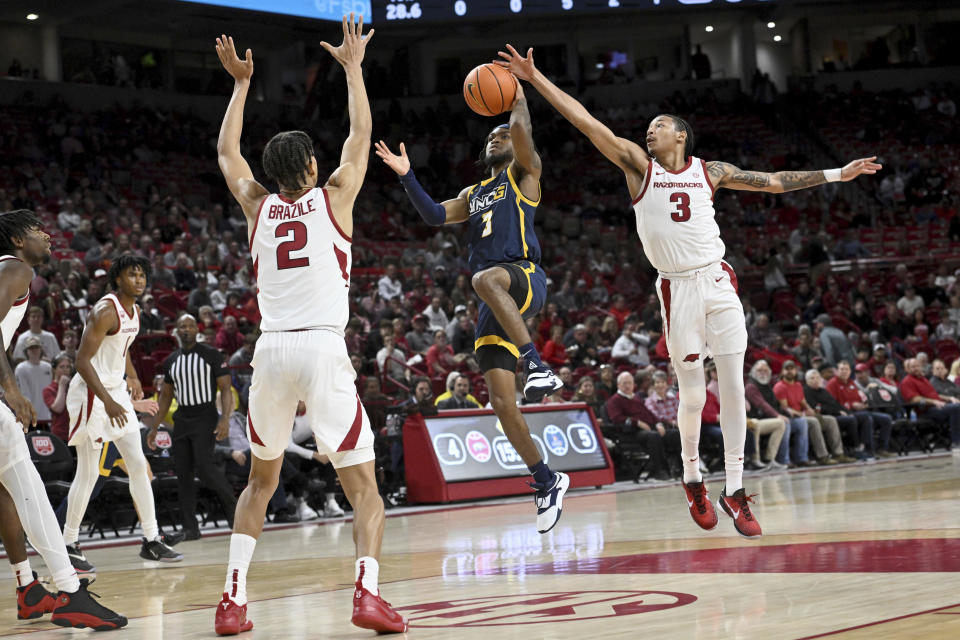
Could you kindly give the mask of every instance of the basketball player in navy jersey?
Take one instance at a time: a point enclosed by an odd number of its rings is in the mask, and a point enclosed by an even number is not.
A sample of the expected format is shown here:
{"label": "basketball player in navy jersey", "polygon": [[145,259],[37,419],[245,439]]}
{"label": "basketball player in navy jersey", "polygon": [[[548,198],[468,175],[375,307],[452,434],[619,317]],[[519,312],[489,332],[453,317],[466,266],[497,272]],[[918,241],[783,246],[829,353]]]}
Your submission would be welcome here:
{"label": "basketball player in navy jersey", "polygon": [[469,266],[473,273],[472,284],[482,301],[479,308],[475,345],[476,355],[488,386],[492,406],[508,438],[533,475],[538,531],[543,534],[554,527],[562,512],[562,498],[570,484],[567,474],[551,471],[544,463],[515,400],[516,367],[519,358],[525,358],[528,372],[524,393],[528,400],[536,401],[562,388],[562,381],[542,362],[531,340],[524,320],[540,312],[546,296],[546,275],[539,264],[541,252],[532,221],[541,197],[539,179],[542,172],[541,160],[534,146],[530,114],[520,84],[512,109],[509,124],[500,124],[489,133],[480,160],[489,172],[488,179],[463,189],[457,197],[439,204],[433,201],[416,179],[402,142],[399,156],[392,153],[382,141],[376,144],[376,153],[398,175],[416,209],[428,224],[435,226],[465,222],[469,224]]}
{"label": "basketball player in navy jersey", "polygon": [[727,483],[717,504],[732,519],[736,531],[746,537],[761,537],[762,531],[749,506],[750,500],[742,486],[743,455],[746,427],[743,368],[747,339],[744,316],[733,269],[722,260],[725,250],[716,222],[713,201],[714,189],[721,188],[779,193],[819,185],[829,181],[847,181],[881,169],[874,157],[855,160],[841,169],[768,173],[745,171],[724,162],[709,162],[693,157],[693,130],[684,119],[671,115],[659,115],[649,124],[646,134],[646,148],[618,136],[593,116],[578,101],[555,86],[535,67],[531,47],[524,58],[509,44],[496,63],[510,70],[517,78],[530,82],[563,116],[590,139],[597,149],[623,171],[636,215],[637,229],[645,254],[661,274],[657,280],[668,350],[677,375],[680,394],[678,425],[681,436],[685,491],[690,513],[697,525],[708,530],[717,526],[717,516],[700,475],[698,450],[701,414],[706,399],[703,360],[709,353],[717,364]]}

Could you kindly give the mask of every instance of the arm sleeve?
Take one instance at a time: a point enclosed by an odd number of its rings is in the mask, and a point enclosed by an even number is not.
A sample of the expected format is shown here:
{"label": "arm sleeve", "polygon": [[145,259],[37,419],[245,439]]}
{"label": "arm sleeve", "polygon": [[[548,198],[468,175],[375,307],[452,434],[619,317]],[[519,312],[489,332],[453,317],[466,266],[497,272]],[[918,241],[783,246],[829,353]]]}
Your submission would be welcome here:
{"label": "arm sleeve", "polygon": [[416,178],[412,169],[404,175],[400,177],[401,184],[403,185],[409,198],[423,219],[431,226],[438,226],[443,225],[446,220],[446,211],[442,205],[435,202],[425,191]]}

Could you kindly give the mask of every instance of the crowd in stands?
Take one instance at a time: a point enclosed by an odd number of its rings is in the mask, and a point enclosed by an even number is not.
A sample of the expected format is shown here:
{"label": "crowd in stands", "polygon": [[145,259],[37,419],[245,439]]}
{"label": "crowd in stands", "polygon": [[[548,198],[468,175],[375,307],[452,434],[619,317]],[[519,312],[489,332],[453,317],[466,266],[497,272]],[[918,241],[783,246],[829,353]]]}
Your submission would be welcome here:
{"label": "crowd in stands", "polygon": [[[960,447],[960,346],[960,222],[958,203],[956,88],[946,84],[911,97],[903,92],[787,96],[782,106],[805,104],[828,131],[843,131],[848,137],[825,135],[838,163],[881,150],[889,167],[875,179],[778,195],[723,191],[716,193],[717,217],[738,277],[748,325],[748,466],[761,469],[843,462],[938,446]],[[31,284],[31,307],[12,351],[19,383],[56,435],[67,430],[63,399],[86,314],[106,290],[106,266],[121,252],[141,254],[152,262],[151,290],[142,298],[141,335],[132,352],[142,383],[149,389],[166,355],[176,348],[172,325],[184,311],[196,316],[203,339],[227,355],[242,408],[260,319],[243,215],[231,200],[213,161],[217,125],[187,113],[124,105],[93,112],[74,111],[60,99],[39,105],[28,97],[0,108],[0,209],[32,208],[44,220],[55,250]],[[533,99],[534,134],[544,160],[543,199],[536,221],[550,293],[543,311],[527,323],[542,356],[564,380],[564,390],[548,400],[588,403],[615,447],[626,437],[638,438],[650,457],[644,473],[664,480],[678,475],[677,388],[662,337],[661,309],[652,285],[655,275],[636,239],[632,212],[619,173],[537,98]],[[472,350],[477,304],[466,265],[465,228],[431,229],[418,218],[393,174],[373,161],[356,206],[350,319],[345,334],[360,392],[380,441],[378,449],[386,473],[401,473],[402,453],[388,423],[393,415],[487,405],[487,393]],[[651,116],[662,111],[689,114],[698,135],[697,154],[760,170],[797,168],[809,162],[798,149],[783,142],[762,107],[745,98],[722,105],[707,91],[631,108],[592,108],[619,133],[637,138]],[[483,177],[473,159],[490,123],[467,117],[440,100],[419,112],[404,111],[396,100],[374,109],[375,139],[405,142],[417,176],[434,198],[442,201]],[[308,122],[321,171],[333,169],[343,141],[336,119]],[[279,129],[302,128],[304,121],[250,119],[244,131],[245,153],[255,168],[265,141]],[[715,381],[707,369],[711,389],[703,415],[705,446],[722,446]],[[245,453],[234,449],[227,457],[242,468]]]}

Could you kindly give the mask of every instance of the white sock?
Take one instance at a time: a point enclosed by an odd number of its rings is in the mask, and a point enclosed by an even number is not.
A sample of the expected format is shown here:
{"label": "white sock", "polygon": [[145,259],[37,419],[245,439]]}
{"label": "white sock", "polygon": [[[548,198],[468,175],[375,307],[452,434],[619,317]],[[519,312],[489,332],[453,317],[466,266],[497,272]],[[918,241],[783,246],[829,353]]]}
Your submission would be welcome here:
{"label": "white sock", "polygon": [[156,517],[154,496],[149,476],[148,466],[143,452],[139,433],[129,433],[114,442],[125,463],[129,479],[129,488],[131,497],[141,521],[141,527],[145,538],[151,541],[156,539],[159,533]]}
{"label": "white sock", "polygon": [[706,393],[703,370],[702,366],[689,369],[677,362],[675,368],[679,389],[679,402],[677,424],[681,439],[681,452],[683,468],[683,479],[685,483],[702,482],[702,476],[699,466],[699,442],[701,426],[701,415],[706,399]]}
{"label": "white sock", "polygon": [[69,546],[77,544],[79,536],[79,529],[68,526],[70,525],[65,525],[63,531],[63,538],[65,546]]}
{"label": "white sock", "polygon": [[224,591],[236,605],[242,606],[247,603],[246,584],[246,576],[255,548],[257,540],[249,535],[233,533],[230,539],[230,552]]}
{"label": "white sock", "polygon": [[379,592],[378,588],[379,566],[378,561],[374,558],[369,556],[365,556],[357,559],[355,565],[355,580],[360,581],[363,588],[376,596]]}
{"label": "white sock", "polygon": [[23,528],[31,544],[44,560],[58,589],[70,593],[76,592],[80,586],[79,579],[71,564],[62,540],[58,522],[47,497],[43,483],[31,459],[27,457],[12,464],[8,464],[0,473],[0,481],[13,499]]}
{"label": "white sock", "polygon": [[719,396],[721,411],[720,417],[724,446],[724,454],[726,477],[726,495],[730,495],[743,487],[742,482],[745,438],[747,433],[743,373],[744,353],[717,356],[715,360],[718,374]]}
{"label": "white sock", "polygon": [[10,564],[17,582],[17,587],[24,587],[31,583],[34,579],[29,560],[28,559],[20,563]]}

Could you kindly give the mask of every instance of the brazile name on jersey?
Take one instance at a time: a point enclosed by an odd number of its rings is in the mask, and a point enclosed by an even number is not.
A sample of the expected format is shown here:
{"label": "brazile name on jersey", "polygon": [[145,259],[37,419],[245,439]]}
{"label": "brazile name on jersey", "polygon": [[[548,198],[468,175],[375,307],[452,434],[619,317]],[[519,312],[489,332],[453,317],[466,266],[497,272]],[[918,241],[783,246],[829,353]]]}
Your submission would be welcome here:
{"label": "brazile name on jersey", "polygon": [[312,197],[307,199],[303,199],[291,204],[271,204],[268,209],[267,216],[269,220],[286,220],[301,217],[316,211],[314,205],[315,201]]}

